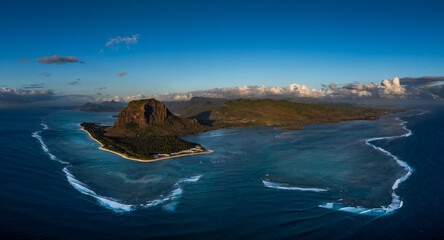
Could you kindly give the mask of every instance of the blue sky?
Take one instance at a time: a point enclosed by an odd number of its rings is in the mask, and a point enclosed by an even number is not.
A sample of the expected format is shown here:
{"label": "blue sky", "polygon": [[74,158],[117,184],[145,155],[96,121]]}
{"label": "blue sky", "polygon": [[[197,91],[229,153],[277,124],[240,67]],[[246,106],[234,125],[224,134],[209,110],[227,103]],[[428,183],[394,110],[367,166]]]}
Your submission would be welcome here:
{"label": "blue sky", "polygon": [[[148,95],[169,92],[186,92],[204,89],[248,85],[283,86],[295,83],[314,88],[333,82],[340,85],[352,82],[379,82],[384,78],[403,77],[442,76],[444,67],[444,1],[111,1],[11,1],[2,3],[0,11],[0,23],[2,34],[0,41],[0,87],[21,88],[34,84],[42,84],[42,89],[51,89],[56,94],[81,94],[95,96],[99,92],[104,96],[128,96],[138,94]],[[55,56],[74,56],[85,63],[48,64],[36,62],[36,58]],[[122,43],[105,46],[110,39],[131,37],[138,36],[137,43]],[[117,72],[128,72],[124,77],[118,77]],[[22,62],[17,60],[24,58],[30,59]]]}

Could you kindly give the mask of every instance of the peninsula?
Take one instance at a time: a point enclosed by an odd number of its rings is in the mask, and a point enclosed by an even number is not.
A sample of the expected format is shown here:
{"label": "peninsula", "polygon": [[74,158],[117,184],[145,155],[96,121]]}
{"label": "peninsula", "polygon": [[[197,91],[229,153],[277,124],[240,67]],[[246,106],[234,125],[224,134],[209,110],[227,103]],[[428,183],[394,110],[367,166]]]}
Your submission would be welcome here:
{"label": "peninsula", "polygon": [[202,154],[211,152],[198,143],[184,141],[180,136],[196,134],[216,129],[240,127],[265,126],[273,126],[279,128],[299,130],[306,124],[331,123],[343,121],[360,120],[375,120],[384,115],[399,112],[399,110],[377,107],[358,106],[342,104],[327,104],[321,103],[313,104],[292,102],[284,100],[261,99],[257,100],[240,99],[236,100],[201,101],[197,104],[190,104],[182,103],[177,105],[188,106],[183,108],[175,107],[176,113],[174,114],[161,102],[155,99],[143,99],[129,102],[127,107],[120,112],[117,120],[113,126],[101,126],[100,124],[83,122],[81,126],[92,138],[101,144],[100,149],[112,152],[128,159],[146,162],[155,161],[167,158],[198,154]]}

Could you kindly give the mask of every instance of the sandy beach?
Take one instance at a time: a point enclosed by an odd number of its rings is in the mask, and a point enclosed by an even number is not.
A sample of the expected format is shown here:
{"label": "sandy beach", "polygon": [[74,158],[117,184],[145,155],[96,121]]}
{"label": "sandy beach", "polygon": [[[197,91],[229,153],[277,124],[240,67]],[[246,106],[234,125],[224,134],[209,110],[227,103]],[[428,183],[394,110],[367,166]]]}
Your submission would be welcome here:
{"label": "sandy beach", "polygon": [[101,142],[96,139],[87,131],[82,127],[81,126],[81,130],[86,132],[90,137],[92,139],[97,142],[101,145],[99,148],[101,150],[110,152],[118,155],[122,157],[123,158],[135,161],[142,162],[153,162],[167,159],[171,158],[175,158],[193,155],[197,155],[215,152],[212,150],[208,150],[200,152],[194,153],[181,154],[179,155],[165,157],[161,157],[153,159],[140,159],[129,157],[121,153],[116,152],[105,148]]}

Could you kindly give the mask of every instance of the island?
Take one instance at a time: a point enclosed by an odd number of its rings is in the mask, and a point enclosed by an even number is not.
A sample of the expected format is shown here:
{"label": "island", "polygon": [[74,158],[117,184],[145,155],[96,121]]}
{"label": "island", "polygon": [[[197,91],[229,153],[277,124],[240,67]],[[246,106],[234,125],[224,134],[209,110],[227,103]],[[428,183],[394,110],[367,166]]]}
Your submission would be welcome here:
{"label": "island", "polygon": [[97,123],[84,122],[80,124],[83,130],[88,131],[89,136],[101,144],[100,149],[112,152],[128,159],[145,162],[157,161],[163,159],[211,152],[198,143],[189,142],[179,138],[182,136],[202,133],[211,130],[227,128],[262,126],[273,126],[277,128],[293,130],[302,130],[304,125],[309,124],[330,123],[355,120],[375,120],[384,115],[399,112],[399,109],[341,104],[313,103],[301,103],[284,100],[263,99],[251,100],[247,99],[207,101],[201,100],[197,101],[192,99],[193,103],[178,103],[175,108],[175,113],[171,112],[163,103],[155,99],[147,99],[132,101],[119,113],[117,120],[113,126],[103,126]]}

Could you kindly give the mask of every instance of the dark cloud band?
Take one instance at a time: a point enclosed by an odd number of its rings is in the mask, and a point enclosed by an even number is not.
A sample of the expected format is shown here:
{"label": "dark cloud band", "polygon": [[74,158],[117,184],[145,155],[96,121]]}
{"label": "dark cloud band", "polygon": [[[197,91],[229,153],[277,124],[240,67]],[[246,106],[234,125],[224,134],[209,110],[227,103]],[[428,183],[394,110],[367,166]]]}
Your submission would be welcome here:
{"label": "dark cloud band", "polygon": [[64,57],[62,56],[55,55],[48,57],[36,58],[37,62],[45,64],[62,64],[71,63],[75,63],[79,62],[80,63],[84,63],[83,61],[79,61],[77,57],[75,56],[68,56]]}

